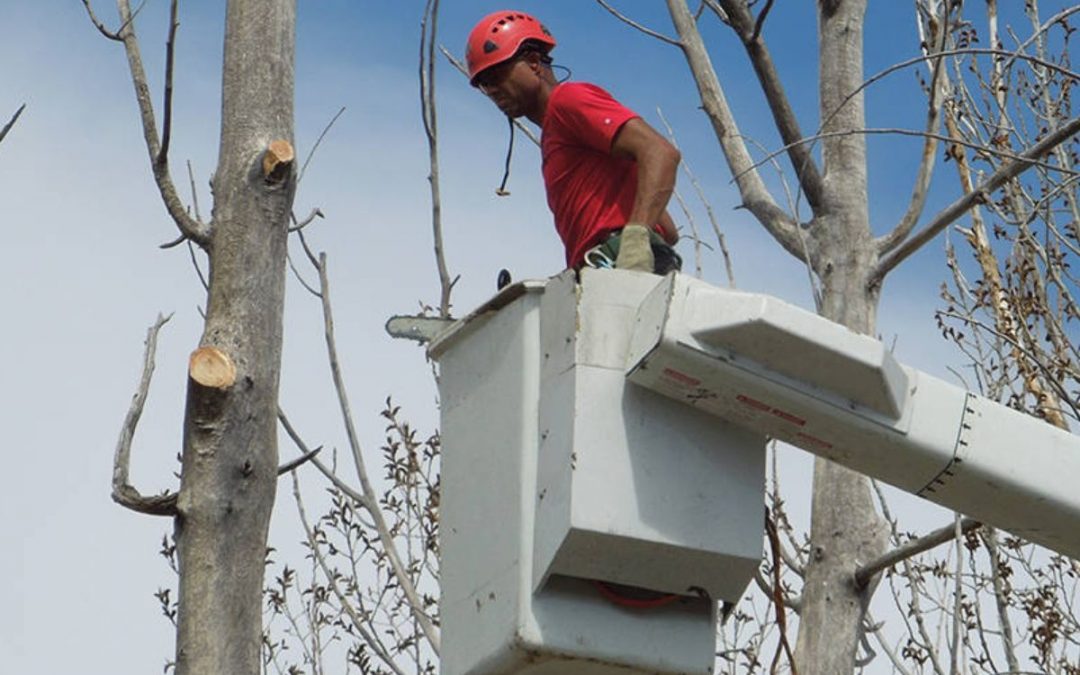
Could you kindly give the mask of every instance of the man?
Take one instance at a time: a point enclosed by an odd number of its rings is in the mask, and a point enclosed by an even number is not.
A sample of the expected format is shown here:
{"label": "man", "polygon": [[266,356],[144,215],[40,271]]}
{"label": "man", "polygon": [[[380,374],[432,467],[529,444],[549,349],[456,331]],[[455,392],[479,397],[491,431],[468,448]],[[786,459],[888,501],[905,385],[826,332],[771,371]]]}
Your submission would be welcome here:
{"label": "man", "polygon": [[567,266],[578,269],[586,264],[661,273],[680,268],[681,260],[671,247],[679,235],[666,209],[674,187],[680,155],[678,150],[633,112],[619,103],[601,88],[585,83],[559,83],[553,75],[549,53],[556,44],[554,37],[536,18],[522,12],[502,11],[485,16],[470,33],[466,53],[470,82],[488,96],[509,118],[525,117],[541,127],[542,168],[548,202],[565,249]]}

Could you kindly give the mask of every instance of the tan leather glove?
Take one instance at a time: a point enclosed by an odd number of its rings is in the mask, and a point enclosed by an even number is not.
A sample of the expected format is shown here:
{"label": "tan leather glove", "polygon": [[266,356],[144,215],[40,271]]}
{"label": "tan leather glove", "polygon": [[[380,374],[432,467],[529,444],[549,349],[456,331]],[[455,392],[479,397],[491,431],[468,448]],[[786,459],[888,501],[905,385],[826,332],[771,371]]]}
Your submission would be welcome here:
{"label": "tan leather glove", "polygon": [[622,229],[619,244],[619,251],[615,263],[615,269],[642,271],[651,273],[654,269],[654,258],[651,245],[649,229],[645,226],[637,223],[629,223]]}

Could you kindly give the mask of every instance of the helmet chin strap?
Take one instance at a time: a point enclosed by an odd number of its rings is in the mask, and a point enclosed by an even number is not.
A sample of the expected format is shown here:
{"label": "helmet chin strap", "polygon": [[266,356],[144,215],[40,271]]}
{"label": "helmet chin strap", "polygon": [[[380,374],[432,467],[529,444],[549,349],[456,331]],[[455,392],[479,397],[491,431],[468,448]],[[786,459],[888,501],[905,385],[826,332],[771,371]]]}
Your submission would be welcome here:
{"label": "helmet chin strap", "polygon": [[507,116],[510,132],[510,136],[503,177],[500,185],[495,191],[498,196],[509,196],[510,192],[505,189],[510,175],[511,161],[513,149],[515,132],[513,118]]}

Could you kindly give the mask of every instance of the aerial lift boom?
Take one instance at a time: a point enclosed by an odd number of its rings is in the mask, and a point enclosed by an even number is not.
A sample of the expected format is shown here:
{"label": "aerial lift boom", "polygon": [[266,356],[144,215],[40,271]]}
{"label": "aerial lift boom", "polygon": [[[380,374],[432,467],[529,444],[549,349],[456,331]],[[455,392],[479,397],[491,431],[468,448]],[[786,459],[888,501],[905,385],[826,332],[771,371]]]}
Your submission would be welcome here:
{"label": "aerial lift boom", "polygon": [[721,289],[683,275],[667,276],[640,305],[628,357],[629,380],[745,427],[786,442],[1074,558],[1080,558],[1080,437],[899,363],[881,342],[767,295]]}

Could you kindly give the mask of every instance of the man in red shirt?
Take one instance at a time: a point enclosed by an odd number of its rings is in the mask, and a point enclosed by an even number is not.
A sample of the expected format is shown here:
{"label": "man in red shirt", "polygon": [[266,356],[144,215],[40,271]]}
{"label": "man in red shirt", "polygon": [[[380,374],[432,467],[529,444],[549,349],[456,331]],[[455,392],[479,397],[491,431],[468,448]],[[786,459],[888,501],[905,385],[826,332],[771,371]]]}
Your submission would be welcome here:
{"label": "man in red shirt", "polygon": [[673,191],[680,152],[636,114],[599,87],[584,83],[558,83],[552,71],[549,53],[556,43],[554,37],[536,18],[522,12],[504,11],[485,16],[470,33],[466,54],[470,80],[510,118],[526,117],[541,127],[542,168],[548,202],[565,249],[567,266],[577,269],[586,264],[661,273],[680,268],[681,260],[671,247],[679,236],[666,208]]}

